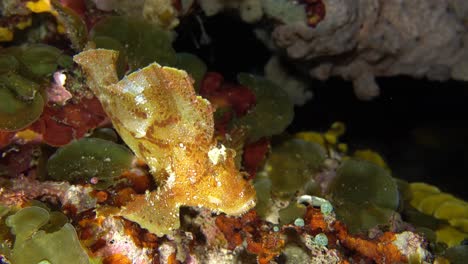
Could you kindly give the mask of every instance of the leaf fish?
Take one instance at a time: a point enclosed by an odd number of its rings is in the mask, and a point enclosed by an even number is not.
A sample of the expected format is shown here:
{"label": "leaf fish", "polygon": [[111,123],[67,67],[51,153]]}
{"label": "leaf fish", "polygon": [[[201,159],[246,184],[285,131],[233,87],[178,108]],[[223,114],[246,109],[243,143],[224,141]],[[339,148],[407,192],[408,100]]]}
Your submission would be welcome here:
{"label": "leaf fish", "polygon": [[116,70],[117,52],[103,49],[90,49],[75,56],[74,61],[81,66],[87,77],[88,85],[101,102],[105,111],[112,121],[115,128],[125,142],[139,158],[147,163],[159,188],[143,195],[137,195],[119,212],[123,217],[135,222],[159,236],[170,233],[179,227],[179,206],[195,206],[207,208],[215,212],[223,212],[230,215],[238,215],[247,211],[255,205],[255,191],[252,185],[236,167],[234,161],[235,151],[226,147],[215,139],[214,132],[213,109],[208,101],[195,94],[192,80],[186,72],[154,63],[144,68],[130,74],[119,81]]}

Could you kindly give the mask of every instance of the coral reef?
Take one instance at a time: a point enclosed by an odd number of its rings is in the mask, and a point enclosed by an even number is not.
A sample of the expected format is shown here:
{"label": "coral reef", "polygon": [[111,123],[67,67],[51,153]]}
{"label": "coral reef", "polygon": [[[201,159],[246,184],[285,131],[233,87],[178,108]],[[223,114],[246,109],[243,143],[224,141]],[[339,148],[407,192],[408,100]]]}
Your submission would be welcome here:
{"label": "coral reef", "polygon": [[[355,142],[342,142],[346,129],[344,122],[333,122],[329,129],[318,131],[287,130],[294,118],[295,105],[302,105],[311,98],[305,73],[320,80],[339,75],[354,82],[358,96],[365,99],[377,95],[374,77],[401,74],[443,80],[450,78],[466,79],[466,30],[468,11],[467,1],[299,0],[185,0],[179,1],[67,0],[1,1],[0,34],[0,214],[0,263],[100,263],[104,264],[199,263],[465,263],[467,256],[467,202],[432,185],[396,178],[389,163],[377,152],[368,148],[356,148]],[[232,72],[218,72],[212,59],[195,39],[196,50],[185,51],[177,40],[184,33],[181,27],[189,27],[191,36],[206,35],[203,23],[212,19],[206,17],[234,10],[275,53],[261,72],[267,58],[254,67]]]}

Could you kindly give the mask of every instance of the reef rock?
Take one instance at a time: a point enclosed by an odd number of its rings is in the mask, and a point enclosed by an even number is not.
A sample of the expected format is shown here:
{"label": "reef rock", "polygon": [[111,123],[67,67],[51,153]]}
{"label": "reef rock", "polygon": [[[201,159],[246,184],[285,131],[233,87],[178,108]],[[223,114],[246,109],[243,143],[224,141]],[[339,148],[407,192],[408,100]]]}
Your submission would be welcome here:
{"label": "reef rock", "polygon": [[460,0],[443,1],[435,0],[415,0],[411,1],[391,0],[322,0],[327,13],[315,28],[302,23],[283,24],[274,28],[271,37],[274,44],[301,67],[307,69],[311,77],[324,80],[336,75],[353,82],[356,95],[362,99],[369,99],[379,95],[379,88],[375,81],[375,76],[388,76],[405,75],[442,81],[452,78],[458,80],[468,80],[468,2]]}

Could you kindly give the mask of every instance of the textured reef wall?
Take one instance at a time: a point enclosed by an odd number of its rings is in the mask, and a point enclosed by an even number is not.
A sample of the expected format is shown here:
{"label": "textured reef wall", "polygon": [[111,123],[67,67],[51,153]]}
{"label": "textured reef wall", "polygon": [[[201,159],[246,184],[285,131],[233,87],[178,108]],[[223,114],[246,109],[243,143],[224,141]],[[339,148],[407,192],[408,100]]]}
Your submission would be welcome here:
{"label": "textured reef wall", "polygon": [[357,96],[364,99],[378,95],[379,91],[374,79],[379,76],[409,75],[418,78],[425,77],[431,80],[446,80],[450,78],[466,80],[468,73],[468,52],[467,1],[457,1],[418,0],[414,1],[363,0],[359,1],[329,0],[324,2],[327,14],[315,29],[299,24],[277,26],[273,31],[272,39],[276,45],[285,51],[286,55],[308,70],[312,77],[324,80],[332,76],[339,76],[352,81]]}
{"label": "textured reef wall", "polygon": [[401,1],[397,0],[331,0],[309,1],[241,1],[201,0],[202,7],[208,15],[212,15],[225,8],[238,8],[242,19],[247,22],[256,22],[263,16],[271,18],[278,22],[267,25],[271,30],[261,36],[277,51],[313,78],[325,80],[333,76],[338,76],[353,82],[356,95],[362,99],[371,99],[380,93],[374,77],[384,76],[407,75],[415,77],[441,81],[449,79],[466,80],[468,75],[468,2],[460,0],[445,1],[431,0]]}

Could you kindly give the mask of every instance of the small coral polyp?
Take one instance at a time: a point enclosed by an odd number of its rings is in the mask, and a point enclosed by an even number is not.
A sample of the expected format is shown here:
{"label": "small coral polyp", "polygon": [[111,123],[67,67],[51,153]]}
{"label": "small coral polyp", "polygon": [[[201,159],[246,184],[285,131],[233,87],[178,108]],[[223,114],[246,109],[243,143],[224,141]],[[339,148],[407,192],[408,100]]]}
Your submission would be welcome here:
{"label": "small coral polyp", "polygon": [[[121,210],[121,215],[130,220],[134,221],[159,236],[170,233],[179,227],[179,207],[183,205],[209,208],[213,211],[236,215],[244,213],[255,205],[255,192],[252,186],[237,169],[234,162],[235,150],[221,147],[214,137],[214,123],[211,105],[208,101],[196,95],[190,78],[184,71],[162,66],[154,63],[127,76],[119,82],[115,68],[118,52],[101,49],[95,49],[82,52],[73,58],[82,67],[88,78],[88,84],[99,99],[117,131],[129,147],[134,151],[137,156],[148,164],[155,179],[159,186],[158,190],[137,196]],[[209,155],[215,149],[223,149],[223,154],[218,156],[215,163]]]}

